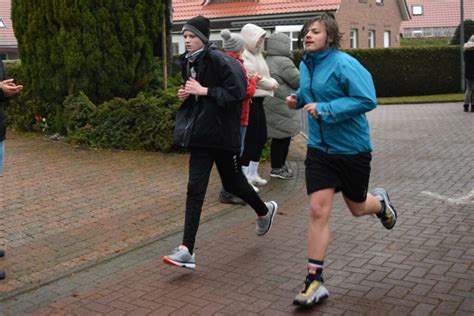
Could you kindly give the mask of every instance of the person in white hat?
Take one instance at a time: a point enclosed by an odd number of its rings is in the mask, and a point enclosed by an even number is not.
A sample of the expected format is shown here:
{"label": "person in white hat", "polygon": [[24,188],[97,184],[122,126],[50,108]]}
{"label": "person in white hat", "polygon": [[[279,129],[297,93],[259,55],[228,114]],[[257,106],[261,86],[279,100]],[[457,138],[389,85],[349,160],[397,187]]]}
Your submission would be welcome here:
{"label": "person in white hat", "polygon": [[243,168],[249,182],[255,185],[267,185],[267,180],[260,177],[258,172],[259,164],[263,149],[267,141],[267,127],[265,114],[263,106],[264,98],[269,96],[273,96],[275,91],[279,86],[278,82],[270,76],[270,71],[262,53],[266,35],[266,31],[260,27],[251,23],[244,25],[240,32],[245,40],[245,49],[243,55],[244,64],[249,75],[258,75],[262,77],[257,83],[257,88],[252,100],[249,117],[249,122],[245,139],[244,151],[242,157],[242,162]]}

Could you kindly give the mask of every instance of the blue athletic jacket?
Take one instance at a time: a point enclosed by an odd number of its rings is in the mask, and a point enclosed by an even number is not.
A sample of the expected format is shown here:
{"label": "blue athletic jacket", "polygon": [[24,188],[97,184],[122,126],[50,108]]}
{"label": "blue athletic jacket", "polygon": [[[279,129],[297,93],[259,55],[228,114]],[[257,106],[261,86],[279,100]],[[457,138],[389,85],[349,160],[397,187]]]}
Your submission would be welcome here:
{"label": "blue athletic jacket", "polygon": [[372,151],[369,128],[365,113],[376,107],[376,96],[373,81],[369,72],[355,59],[346,53],[330,48],[320,52],[309,53],[304,56],[300,65],[300,88],[297,92],[297,108],[301,108],[306,104],[316,102],[320,119],[316,120],[313,116],[308,115],[309,134],[308,146],[319,149],[329,154],[354,154]]}

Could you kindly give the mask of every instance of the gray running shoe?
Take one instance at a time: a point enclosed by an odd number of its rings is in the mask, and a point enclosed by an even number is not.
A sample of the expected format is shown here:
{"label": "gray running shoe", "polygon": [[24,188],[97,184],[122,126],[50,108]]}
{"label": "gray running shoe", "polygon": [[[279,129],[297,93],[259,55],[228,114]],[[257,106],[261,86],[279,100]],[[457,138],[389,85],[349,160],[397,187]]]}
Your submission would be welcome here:
{"label": "gray running shoe", "polygon": [[245,205],[247,203],[235,195],[231,193],[224,190],[221,190],[219,195],[219,199],[220,203],[229,204],[241,205]]}
{"label": "gray running shoe", "polygon": [[394,226],[397,220],[397,213],[395,209],[391,203],[387,192],[382,188],[376,188],[373,192],[374,196],[382,203],[384,204],[385,208],[383,213],[381,214],[377,214],[377,216],[380,220],[383,225],[386,229],[392,229]]}
{"label": "gray running shoe", "polygon": [[261,217],[257,217],[256,224],[256,233],[258,236],[262,236],[266,234],[270,229],[272,226],[275,217],[277,213],[278,207],[277,203],[274,201],[269,201],[271,202],[266,202],[265,205],[267,206],[268,212],[265,216]]}
{"label": "gray running shoe", "polygon": [[288,172],[292,174],[293,174],[293,171],[290,167],[288,163],[285,163],[282,168]]}
{"label": "gray running shoe", "polygon": [[292,179],[293,177],[293,173],[288,170],[287,170],[284,165],[282,168],[272,168],[270,174],[271,178],[272,177],[283,179]]}
{"label": "gray running shoe", "polygon": [[322,285],[322,283],[316,280],[311,281],[308,277],[305,282],[305,286],[303,290],[298,293],[293,302],[294,305],[303,306],[311,306],[316,304],[329,297],[329,293],[327,289]]}
{"label": "gray running shoe", "polygon": [[166,264],[173,266],[181,267],[191,269],[195,269],[195,254],[191,255],[187,247],[183,245],[180,245],[180,246],[174,249],[171,255],[165,256],[163,258],[163,262]]}

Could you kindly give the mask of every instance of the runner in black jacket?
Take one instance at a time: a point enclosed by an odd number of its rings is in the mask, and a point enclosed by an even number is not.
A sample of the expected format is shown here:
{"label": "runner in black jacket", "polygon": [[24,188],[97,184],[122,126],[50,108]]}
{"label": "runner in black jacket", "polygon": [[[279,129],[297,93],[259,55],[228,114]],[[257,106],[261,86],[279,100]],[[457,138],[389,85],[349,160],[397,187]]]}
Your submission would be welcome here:
{"label": "runner in black jacket", "polygon": [[183,79],[186,83],[178,90],[178,96],[183,103],[177,113],[176,124],[173,136],[174,144],[190,149],[189,174],[187,193],[183,244],[176,248],[171,255],[163,257],[165,264],[193,269],[195,269],[194,246],[202,208],[212,166],[215,162],[225,190],[238,196],[254,209],[257,214],[256,234],[262,236],[268,232],[277,212],[277,204],[273,201],[264,203],[250,185],[242,172],[240,160],[240,118],[242,102],[246,94],[246,81],[240,64],[234,59],[217,49],[209,43],[210,23],[208,19],[202,16],[197,16],[186,23],[182,30],[187,51],[181,58]]}

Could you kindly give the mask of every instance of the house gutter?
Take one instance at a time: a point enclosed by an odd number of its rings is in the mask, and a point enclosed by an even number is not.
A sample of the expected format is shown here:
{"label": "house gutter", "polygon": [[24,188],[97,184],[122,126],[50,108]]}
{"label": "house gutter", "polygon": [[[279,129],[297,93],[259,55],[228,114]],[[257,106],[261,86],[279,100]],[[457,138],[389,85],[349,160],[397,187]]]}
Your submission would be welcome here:
{"label": "house gutter", "polygon": [[408,6],[406,2],[406,0],[398,0],[398,3],[399,7],[402,17],[403,21],[408,21],[411,19],[410,12]]}
{"label": "house gutter", "polygon": [[[230,22],[234,28],[240,28],[247,23],[251,23],[259,25],[260,27],[282,25],[294,25],[303,24],[309,19],[314,17],[315,15],[325,13],[331,13],[335,14],[337,12],[337,8],[332,10],[312,11],[308,12],[294,13],[290,13],[270,15],[248,16],[232,16],[226,17],[210,18],[211,22],[215,23],[222,22]],[[175,29],[180,29],[185,24],[186,20],[182,20],[180,21],[173,21],[173,25]]]}

